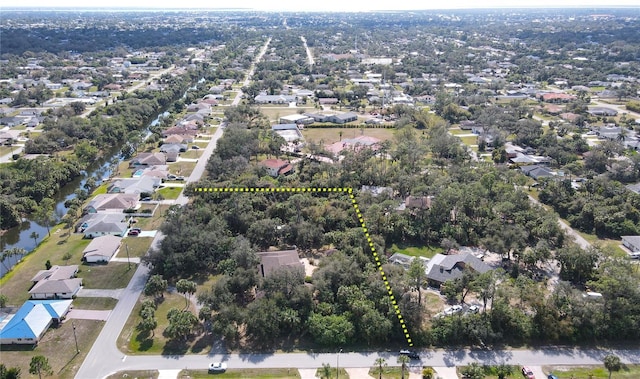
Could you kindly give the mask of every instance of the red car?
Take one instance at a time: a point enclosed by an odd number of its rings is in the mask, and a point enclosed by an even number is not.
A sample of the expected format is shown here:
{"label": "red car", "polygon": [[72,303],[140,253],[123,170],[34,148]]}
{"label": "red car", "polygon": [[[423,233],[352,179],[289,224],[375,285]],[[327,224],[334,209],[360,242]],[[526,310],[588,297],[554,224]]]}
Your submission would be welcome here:
{"label": "red car", "polygon": [[527,367],[522,367],[522,370],[521,370],[524,377],[528,379],[535,379],[535,377],[532,371]]}

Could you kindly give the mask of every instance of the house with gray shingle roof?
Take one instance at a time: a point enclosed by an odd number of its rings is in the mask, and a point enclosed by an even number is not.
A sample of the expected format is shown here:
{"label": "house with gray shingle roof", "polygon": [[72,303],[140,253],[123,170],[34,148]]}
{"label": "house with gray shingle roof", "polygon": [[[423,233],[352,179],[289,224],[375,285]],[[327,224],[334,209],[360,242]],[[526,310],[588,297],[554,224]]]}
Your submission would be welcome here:
{"label": "house with gray shingle roof", "polygon": [[470,253],[465,253],[461,254],[453,254],[449,255],[437,254],[427,263],[426,272],[426,276],[428,281],[431,286],[438,287],[446,281],[453,280],[462,276],[465,269],[470,269],[480,274],[487,272],[492,268],[481,260]]}

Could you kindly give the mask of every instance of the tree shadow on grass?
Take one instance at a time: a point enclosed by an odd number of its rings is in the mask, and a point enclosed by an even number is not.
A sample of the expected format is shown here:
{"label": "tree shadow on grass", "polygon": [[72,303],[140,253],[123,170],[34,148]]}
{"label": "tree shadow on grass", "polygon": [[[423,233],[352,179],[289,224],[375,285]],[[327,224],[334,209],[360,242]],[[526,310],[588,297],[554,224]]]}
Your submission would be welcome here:
{"label": "tree shadow on grass", "polygon": [[188,341],[180,340],[168,340],[164,347],[163,346],[162,355],[185,355],[189,349],[189,345]]}
{"label": "tree shadow on grass", "polygon": [[191,350],[192,353],[197,354],[201,353],[202,351],[211,347],[214,341],[213,336],[209,334],[204,334],[192,345]]}
{"label": "tree shadow on grass", "polygon": [[148,351],[153,345],[154,341],[151,337],[149,332],[140,332],[136,337],[136,341],[140,342],[139,343],[138,351]]}

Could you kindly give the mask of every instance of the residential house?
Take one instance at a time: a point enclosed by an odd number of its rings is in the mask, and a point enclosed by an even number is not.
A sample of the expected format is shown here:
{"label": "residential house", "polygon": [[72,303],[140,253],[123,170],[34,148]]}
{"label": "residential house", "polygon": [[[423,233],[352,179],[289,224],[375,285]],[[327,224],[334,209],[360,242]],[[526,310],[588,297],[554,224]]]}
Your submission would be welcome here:
{"label": "residential house", "polygon": [[60,266],[56,265],[47,270],[41,270],[30,280],[35,283],[29,291],[32,299],[61,299],[59,298],[69,299],[76,295],[82,286],[82,279],[76,278],[78,270],[78,265]]}
{"label": "residential house", "polygon": [[164,143],[167,144],[182,144],[190,142],[193,142],[191,141],[185,141],[185,137],[181,136],[183,135],[173,134],[175,135],[171,135],[164,139]]}
{"label": "residential house", "polygon": [[[171,152],[178,154],[178,153],[182,152],[186,152],[186,151],[188,147],[186,144],[174,143],[164,143],[160,148],[160,152],[167,154]],[[168,157],[166,157],[167,159],[168,161]]]}
{"label": "residential house", "polygon": [[464,253],[462,254],[453,254],[449,255],[437,254],[427,263],[426,270],[426,276],[427,280],[431,286],[438,287],[447,281],[462,277],[464,269],[470,269],[480,274],[487,272],[492,268],[471,253]]}
{"label": "residential house", "polygon": [[109,193],[105,194],[101,194],[94,197],[83,210],[86,213],[96,213],[100,212],[121,213],[128,209],[134,209],[138,207],[139,203],[138,204],[139,196],[136,194],[114,193]]}
{"label": "residential house", "polygon": [[262,277],[266,277],[282,268],[295,269],[304,271],[304,266],[299,257],[296,249],[291,250],[271,251],[255,253],[260,260],[258,267],[258,272]]}
{"label": "residential house", "polygon": [[266,168],[268,174],[273,177],[277,177],[281,175],[288,175],[293,173],[293,166],[287,161],[279,159],[268,159],[259,163],[260,165]]}
{"label": "residential house", "polygon": [[162,131],[162,137],[165,138],[175,134],[183,136],[190,136],[194,137],[198,134],[197,129],[197,125],[193,128],[189,128],[185,126],[176,126],[166,129]]}
{"label": "residential house", "polygon": [[431,203],[434,196],[413,196],[409,195],[400,205],[397,209],[402,211],[407,209],[412,210],[428,209],[431,208]]}
{"label": "residential house", "polygon": [[541,93],[543,94],[538,94],[537,97],[541,100],[545,102],[550,102],[557,103],[568,102],[577,98],[575,97],[577,96],[564,93]]}
{"label": "residential house", "polygon": [[166,164],[166,158],[165,154],[161,152],[157,153],[146,152],[144,153],[140,153],[138,154],[130,160],[129,167],[147,166],[156,165],[162,165]]}
{"label": "residential house", "polygon": [[28,300],[22,306],[15,314],[7,316],[8,320],[0,330],[0,344],[7,345],[14,344],[36,345],[51,325],[59,323],[63,320],[71,308],[72,300]]}
{"label": "residential house", "polygon": [[315,113],[304,113],[304,116],[311,118],[315,122],[327,122],[329,116],[323,114]]}
{"label": "residential house", "polygon": [[595,116],[616,117],[618,112],[614,109],[603,107],[590,107],[587,111],[590,115]]}
{"label": "residential house", "polygon": [[281,124],[306,124],[304,125],[310,124],[314,122],[314,119],[308,116],[301,114],[291,114],[293,115],[289,115],[280,117],[279,122]]}
{"label": "residential house", "polygon": [[83,260],[88,263],[109,262],[112,257],[116,254],[121,245],[122,237],[110,235],[104,235],[106,236],[95,237],[83,251]]}
{"label": "residential house", "polygon": [[123,236],[126,234],[129,224],[127,221],[127,217],[125,214],[109,213],[99,213],[95,214],[91,214],[87,215],[80,220],[79,231],[83,233],[85,238],[94,238],[106,235]]}
{"label": "residential house", "polygon": [[621,236],[622,241],[622,245],[628,249],[632,252],[639,252],[640,250],[640,236],[636,235],[637,236]]}
{"label": "residential house", "polygon": [[262,104],[287,104],[291,103],[296,102],[297,98],[293,95],[276,95],[258,94],[254,99],[255,103]]}
{"label": "residential house", "polygon": [[158,186],[160,185],[161,181],[147,176],[143,176],[136,178],[129,178],[116,180],[111,183],[108,188],[108,193],[117,193],[134,194],[139,195],[142,193],[153,193]]}
{"label": "residential house", "polygon": [[329,116],[328,121],[331,122],[338,124],[345,124],[350,122],[357,121],[358,117],[356,113],[352,112],[347,112],[345,113]]}
{"label": "residential house", "polygon": [[530,177],[536,180],[543,177],[551,177],[555,176],[555,172],[548,167],[543,165],[529,165],[520,167],[521,172]]}

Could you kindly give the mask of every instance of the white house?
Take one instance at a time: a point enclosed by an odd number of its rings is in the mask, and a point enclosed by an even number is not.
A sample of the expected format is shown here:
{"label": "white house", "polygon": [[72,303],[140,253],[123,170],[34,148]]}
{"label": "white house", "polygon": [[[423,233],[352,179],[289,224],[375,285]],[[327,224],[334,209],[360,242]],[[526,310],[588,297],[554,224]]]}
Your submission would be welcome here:
{"label": "white house", "polygon": [[29,300],[13,315],[6,316],[8,320],[4,326],[0,325],[0,344],[21,344],[36,345],[51,324],[60,322],[66,315],[71,308],[72,300]]}
{"label": "white house", "polygon": [[121,245],[122,239],[121,237],[110,235],[97,237],[91,241],[83,251],[83,259],[88,263],[109,262],[119,249]]}

